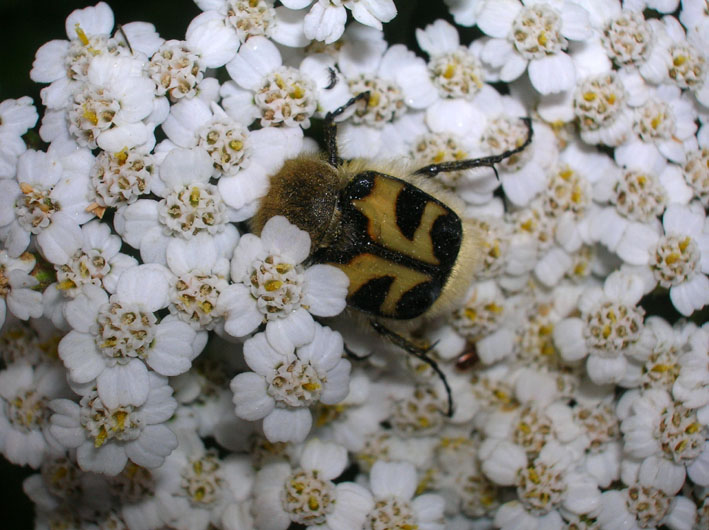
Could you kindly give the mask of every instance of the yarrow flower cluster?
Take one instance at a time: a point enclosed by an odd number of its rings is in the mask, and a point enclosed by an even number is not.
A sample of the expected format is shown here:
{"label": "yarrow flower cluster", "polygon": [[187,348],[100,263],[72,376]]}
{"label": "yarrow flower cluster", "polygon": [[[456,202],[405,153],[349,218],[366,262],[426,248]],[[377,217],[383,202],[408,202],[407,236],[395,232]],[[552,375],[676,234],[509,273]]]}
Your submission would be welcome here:
{"label": "yarrow flower cluster", "polygon": [[[35,469],[23,488],[36,507],[36,528],[332,529],[703,528],[709,527],[709,250],[709,16],[702,0],[443,0],[450,16],[408,27],[408,46],[388,43],[382,28],[398,15],[394,0],[194,0],[200,11],[180,39],[163,37],[147,21],[115,25],[113,9],[103,2],[69,13],[65,38],[39,47],[29,77],[41,85],[42,116],[29,96],[0,102],[0,452],[10,463]],[[435,269],[416,256],[442,256],[445,249],[418,244],[440,227],[425,212],[413,228],[403,190],[385,205],[397,227],[356,219],[375,241],[387,230],[416,251],[393,278],[377,242],[356,257],[337,250],[337,266],[318,262],[343,214],[338,208],[319,233],[305,231],[286,208],[261,208],[281,167],[311,159],[323,130],[336,159],[342,189],[291,189],[306,202],[327,204],[345,189],[348,169],[392,173],[392,166],[415,169],[515,152],[494,163],[417,176],[411,183],[436,199],[420,208],[449,203],[459,213],[476,262],[451,303],[432,318],[403,322],[377,319],[347,306],[371,273],[382,285]],[[333,239],[356,238],[354,222]],[[370,197],[352,201],[367,210]],[[309,217],[305,203],[296,217]]]}

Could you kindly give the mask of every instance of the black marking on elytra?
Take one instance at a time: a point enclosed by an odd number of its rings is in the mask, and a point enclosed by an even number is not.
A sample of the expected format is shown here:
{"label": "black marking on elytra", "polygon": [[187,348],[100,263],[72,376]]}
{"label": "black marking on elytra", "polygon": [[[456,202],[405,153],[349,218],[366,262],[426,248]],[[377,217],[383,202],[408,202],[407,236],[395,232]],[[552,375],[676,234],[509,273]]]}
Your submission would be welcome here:
{"label": "black marking on elytra", "polygon": [[403,235],[412,242],[416,231],[419,228],[426,205],[430,202],[431,197],[409,184],[405,184],[397,196],[395,208],[397,226]]}
{"label": "black marking on elytra", "polygon": [[367,312],[375,314],[380,314],[382,305],[395,279],[393,276],[382,276],[370,280],[364,284],[354,293],[348,299],[348,303]]}
{"label": "black marking on elytra", "polygon": [[[362,286],[358,291],[348,298],[348,303],[359,310],[376,316],[398,319],[411,319],[425,313],[440,295],[450,275],[460,250],[463,234],[462,223],[458,215],[442,202],[400,179],[373,171],[366,171],[355,176],[341,192],[338,207],[341,213],[338,237],[327,246],[320,249],[313,255],[313,261],[318,263],[347,264],[361,254],[371,254],[396,264],[425,274],[431,279],[416,286],[405,293],[397,303],[394,314],[382,314],[381,306],[394,280],[394,275],[374,278]],[[412,211],[422,210],[428,202],[434,202],[442,206],[447,213],[439,216],[433,224],[429,236],[433,239],[433,252],[440,263],[436,265],[424,262],[386,247],[372,240],[368,231],[369,219],[354,206],[354,201],[363,199],[372,193],[377,178],[393,179],[403,183],[404,195],[400,192],[396,203],[397,226],[401,229],[399,222],[399,211],[404,212],[406,204],[410,202]],[[415,231],[413,218],[407,218],[408,213],[402,213],[402,222],[408,232]]]}

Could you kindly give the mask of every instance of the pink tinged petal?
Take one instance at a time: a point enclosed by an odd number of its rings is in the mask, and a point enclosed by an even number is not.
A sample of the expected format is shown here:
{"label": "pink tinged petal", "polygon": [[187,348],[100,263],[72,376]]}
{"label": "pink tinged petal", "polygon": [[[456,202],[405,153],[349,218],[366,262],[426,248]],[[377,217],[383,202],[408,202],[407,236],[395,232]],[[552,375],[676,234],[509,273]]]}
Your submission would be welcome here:
{"label": "pink tinged petal", "polygon": [[700,309],[709,303],[709,278],[703,274],[695,274],[691,279],[681,284],[677,285],[671,287],[669,292],[671,301],[677,310],[684,316],[689,316],[696,310]]}
{"label": "pink tinged petal", "polygon": [[530,80],[534,88],[543,95],[557,93],[573,88],[575,81],[575,69],[573,61],[564,51],[559,53],[539,59],[531,59],[528,69]]}
{"label": "pink tinged petal", "polygon": [[199,15],[192,20],[186,31],[185,40],[192,46],[199,51],[203,64],[209,68],[216,68],[227,64],[235,55],[239,47],[239,40],[237,34],[232,28],[226,27],[223,16],[216,11],[208,11]]}
{"label": "pink tinged petal", "polygon": [[276,368],[282,364],[291,362],[294,358],[293,353],[293,348],[282,352],[274,349],[267,340],[265,333],[259,333],[249,339],[244,344],[244,359],[248,366],[255,372],[261,376],[267,378],[272,377]]}
{"label": "pink tinged petal", "polygon": [[60,212],[56,212],[52,217],[51,225],[37,235],[37,243],[45,258],[52,263],[56,265],[61,265],[66,264],[74,253],[81,247],[82,241],[82,236],[80,227],[68,216]]}
{"label": "pink tinged petal", "polygon": [[290,313],[286,318],[281,318],[274,320],[268,322],[265,330],[266,336],[271,346],[278,351],[288,351],[294,347],[299,347],[312,341],[315,333],[316,324],[311,315],[304,308],[300,308]]}
{"label": "pink tinged petal", "polygon": [[636,265],[647,265],[650,258],[650,249],[660,240],[656,230],[646,224],[636,223],[630,223],[625,230],[615,250],[619,257],[629,264]]}
{"label": "pink tinged petal", "polygon": [[239,374],[233,378],[230,384],[230,388],[233,393],[233,402],[235,405],[235,414],[240,418],[251,421],[258,420],[267,416],[274,410],[275,402],[273,398],[267,394],[267,384],[265,378],[253,372],[246,372]]}
{"label": "pink tinged petal", "polygon": [[305,36],[309,39],[314,39],[319,41],[323,41],[327,44],[333,43],[341,37],[344,31],[347,14],[345,8],[341,6],[337,7],[329,4],[325,5],[319,2],[316,2],[304,19],[304,24],[303,28]]}
{"label": "pink tinged petal", "polygon": [[126,453],[123,447],[110,442],[104,444],[99,448],[95,448],[93,441],[88,441],[78,447],[76,455],[79,466],[82,470],[105,474],[111,476],[115,476],[123,470],[127,462],[127,458]]}
{"label": "pink tinged petal", "polygon": [[478,27],[486,34],[492,37],[502,38],[506,38],[511,29],[513,21],[523,6],[516,0],[497,0],[490,2],[485,2],[484,7],[478,15],[477,22]]}
{"label": "pink tinged petal", "polygon": [[569,39],[580,41],[589,39],[593,32],[590,22],[588,11],[579,5],[570,1],[563,3],[563,7],[560,11],[561,21],[561,34]]}
{"label": "pink tinged petal", "polygon": [[[120,301],[125,303],[142,305],[144,311],[153,312],[168,306],[169,301],[169,280],[171,273],[164,266],[156,264],[145,264],[124,271],[119,278],[116,293]],[[146,290],[146,286],[151,287]]]}
{"label": "pink tinged petal", "polygon": [[316,264],[305,271],[306,287],[306,293],[302,301],[303,306],[307,306],[309,312],[314,315],[324,317],[334,316],[343,311],[346,306],[346,299],[349,283],[349,279],[345,273],[336,267],[322,264]]}
{"label": "pink tinged petal", "polygon": [[435,494],[424,494],[416,497],[411,503],[413,509],[416,514],[416,517],[419,524],[429,522],[438,522],[443,519],[445,503],[443,496]]}
{"label": "pink tinged petal", "polygon": [[188,324],[180,320],[162,321],[156,328],[155,341],[148,354],[146,361],[149,366],[161,375],[174,376],[186,372],[191,366],[191,361],[200,351],[195,352],[192,345],[196,337],[196,331]]}
{"label": "pink tinged petal", "polygon": [[590,355],[587,360],[586,365],[589,377],[595,384],[600,385],[615,383],[619,382],[625,376],[627,364],[627,360],[625,356],[621,355],[615,358],[606,358],[595,355]]}
{"label": "pink tinged petal", "polygon": [[255,331],[262,322],[264,315],[259,311],[256,300],[252,297],[249,288],[241,284],[233,284],[220,293],[217,305],[225,312],[225,319],[224,328],[227,333],[234,337],[243,337]]}
{"label": "pink tinged petal", "polygon": [[170,428],[161,424],[159,425],[150,425],[145,427],[139,438],[132,442],[126,444],[125,449],[126,455],[135,463],[141,466],[153,469],[162,465],[166,456],[168,456],[178,445],[177,438]]}
{"label": "pink tinged petal", "polygon": [[415,469],[413,465],[407,462],[386,462],[380,459],[373,466],[370,472],[370,488],[375,498],[381,498],[391,496],[397,497],[408,502],[412,498],[415,492],[417,482]]}
{"label": "pink tinged petal", "polygon": [[569,318],[561,321],[554,326],[553,335],[554,344],[559,349],[561,357],[565,360],[571,362],[577,361],[586,356],[587,350],[583,332],[585,325],[583,321],[579,318]]}
{"label": "pink tinged petal", "polygon": [[100,398],[108,408],[116,408],[122,405],[129,405],[140,406],[146,401],[149,390],[149,381],[147,368],[143,362],[137,359],[133,359],[125,365],[118,364],[113,367],[107,368],[97,377],[97,387]]}
{"label": "pink tinged petal", "polygon": [[106,366],[106,362],[104,357],[98,350],[93,336],[88,334],[71,331],[63,337],[58,346],[58,353],[69,373],[70,378],[77,383],[87,383],[99,376]]}
{"label": "pink tinged petal", "polygon": [[374,501],[371,493],[365,488],[352,482],[345,482],[336,485],[337,499],[334,509],[328,516],[327,521],[327,526],[333,530],[349,530],[352,528],[359,528],[363,527],[368,514],[374,506]]}
{"label": "pink tinged petal", "polygon": [[263,430],[266,437],[271,443],[280,442],[287,442],[298,443],[303,442],[309,433],[312,425],[312,416],[309,409],[301,408],[292,410],[280,409],[275,409],[263,420]]}
{"label": "pink tinged petal", "polygon": [[225,66],[231,78],[240,86],[250,90],[256,90],[266,75],[281,66],[282,60],[277,47],[265,37],[255,36],[250,38],[241,47],[236,56]]}
{"label": "pink tinged petal", "polygon": [[313,439],[306,444],[300,459],[300,466],[307,471],[317,470],[320,477],[325,480],[332,480],[338,477],[345,469],[348,463],[348,457],[346,448],[337,444],[329,442],[323,442],[317,439]]}
{"label": "pink tinged petal", "polygon": [[311,242],[309,234],[290,223],[284,216],[275,216],[268,220],[264,226],[260,237],[264,248],[269,254],[278,255],[288,259],[294,264],[298,264],[305,260],[310,253],[310,248]]}

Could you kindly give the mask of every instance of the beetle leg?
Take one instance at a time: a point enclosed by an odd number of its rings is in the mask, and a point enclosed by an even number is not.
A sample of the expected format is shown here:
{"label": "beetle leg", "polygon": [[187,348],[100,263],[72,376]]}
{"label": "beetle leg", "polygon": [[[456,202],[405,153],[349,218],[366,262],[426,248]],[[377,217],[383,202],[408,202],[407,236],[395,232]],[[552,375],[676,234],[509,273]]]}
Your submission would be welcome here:
{"label": "beetle leg", "polygon": [[442,163],[425,166],[415,171],[414,174],[424,175],[428,177],[432,177],[442,172],[449,172],[476,168],[479,167],[491,167],[499,181],[499,176],[495,167],[496,164],[513,155],[520,152],[524,149],[531,143],[533,136],[533,131],[531,123],[531,118],[527,117],[522,118],[528,129],[528,134],[524,143],[514,149],[506,151],[500,154],[481,158],[456,161],[442,162]]}
{"label": "beetle leg", "polygon": [[338,155],[336,139],[337,129],[335,118],[344,113],[348,108],[362,100],[368,103],[370,95],[370,91],[365,91],[354,96],[343,105],[332,111],[326,114],[324,124],[324,134],[329,164],[334,167],[339,167],[342,162]]}
{"label": "beetle leg", "polygon": [[370,320],[371,325],[377,333],[386,337],[393,343],[401,348],[411,355],[428,364],[436,373],[442,382],[445,388],[447,396],[447,403],[448,409],[446,413],[447,417],[453,417],[453,403],[452,392],[448,382],[446,376],[435,361],[428,354],[431,348],[425,349],[417,346],[404,337],[393,331],[376,321]]}

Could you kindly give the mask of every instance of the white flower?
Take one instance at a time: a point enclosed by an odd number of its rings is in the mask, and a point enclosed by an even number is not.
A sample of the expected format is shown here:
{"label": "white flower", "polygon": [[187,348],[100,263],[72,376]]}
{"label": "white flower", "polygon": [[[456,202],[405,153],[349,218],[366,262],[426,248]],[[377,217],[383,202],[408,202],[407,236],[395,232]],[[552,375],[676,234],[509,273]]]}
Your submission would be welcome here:
{"label": "white flower", "polygon": [[486,0],[477,17],[477,25],[483,32],[491,37],[484,46],[481,55],[482,60],[500,71],[500,80],[507,82],[515,80],[528,68],[530,80],[534,88],[542,94],[558,93],[573,87],[576,75],[573,61],[564,51],[568,45],[568,40],[586,40],[591,34],[588,12],[578,4],[570,1],[556,2],[526,1],[522,4],[517,0]]}
{"label": "white flower", "polygon": [[479,60],[471,47],[466,48],[460,45],[460,41],[458,33],[454,26],[440,19],[422,29],[416,29],[416,37],[420,47],[430,56],[428,64],[429,73],[434,85],[438,88],[439,96],[443,98],[460,98],[472,100],[483,85],[483,71]]}
{"label": "white flower", "polygon": [[219,249],[213,239],[202,233],[189,240],[177,239],[170,241],[166,250],[166,259],[168,267],[175,275],[170,281],[170,311],[185,322],[189,323],[196,331],[203,329],[210,330],[220,323],[222,315],[218,302],[219,294],[226,289],[228,284],[229,266],[228,258],[219,254]]}
{"label": "white flower", "polygon": [[[342,124],[338,130],[338,136],[340,155],[345,158],[367,157],[392,157],[392,146],[384,139],[390,137],[397,126],[405,117],[407,109],[422,110],[439,98],[437,90],[430,78],[426,63],[403,45],[395,45],[388,48],[385,42],[380,42],[381,34],[371,29],[354,26],[344,34],[349,39],[339,52],[337,63],[345,78],[351,92],[355,95],[368,91],[370,95],[367,104],[363,101],[356,105],[350,120]],[[394,132],[394,137],[400,136],[400,132]]]}
{"label": "white flower", "polygon": [[651,389],[623,399],[633,399],[628,415],[621,422],[621,429],[624,435],[624,451],[641,462],[638,475],[644,478],[646,484],[661,489],[668,495],[677,494],[685,481],[685,472],[696,485],[709,486],[709,444],[704,433],[705,426],[698,420],[696,410],[688,408],[674,401],[665,390]]}
{"label": "white flower", "polygon": [[652,225],[633,223],[627,227],[616,249],[616,253],[627,263],[647,267],[652,272],[654,281],[664,288],[669,289],[670,298],[674,306],[681,314],[688,316],[709,302],[709,236],[705,222],[705,212],[699,204],[693,203],[687,206],[674,204],[669,206],[663,216],[664,233]]}
{"label": "white flower", "polygon": [[288,222],[284,216],[274,216],[264,225],[260,238],[252,234],[245,234],[235,249],[231,264],[231,284],[220,296],[219,304],[226,314],[225,331],[235,337],[243,337],[253,332],[262,323],[266,323],[266,334],[272,344],[283,348],[289,343],[299,346],[312,340],[315,324],[311,314],[317,316],[335,316],[345,309],[348,279],[341,270],[329,265],[317,264],[306,269],[301,263],[310,255],[311,244],[309,235]]}
{"label": "white flower", "polygon": [[305,344],[296,348],[292,345],[270,344],[265,333],[259,333],[244,343],[244,357],[248,366],[255,372],[247,372],[237,375],[230,384],[238,417],[252,421],[263,418],[263,430],[270,442],[285,441],[299,442],[305,439],[311,429],[312,417],[309,407],[317,403],[334,404],[344,399],[348,392],[350,363],[344,358],[342,336],[330,329],[316,324],[314,337]]}
{"label": "white flower", "polygon": [[116,152],[126,147],[131,147],[152,142],[152,133],[153,125],[147,122],[157,103],[154,93],[154,82],[144,74],[144,61],[129,57],[96,56],[91,62],[88,69],[87,80],[74,91],[73,100],[68,109],[69,131],[79,144],[93,149],[99,147],[104,150]]}
{"label": "white flower", "polygon": [[505,503],[499,508],[495,517],[495,525],[504,529],[511,529],[523,527],[549,528],[560,527],[561,520],[560,509],[564,509],[574,514],[580,515],[594,512],[600,504],[600,493],[596,481],[589,474],[574,469],[575,459],[573,453],[555,442],[547,443],[537,457],[528,461],[523,449],[507,441],[488,440],[482,444],[479,455],[484,473],[497,484],[516,487],[518,499]]}
{"label": "white flower", "polygon": [[165,252],[168,244],[173,237],[180,237],[187,240],[203,232],[213,237],[224,254],[230,253],[238,239],[238,231],[229,221],[234,211],[225,204],[217,187],[208,182],[215,171],[210,155],[201,148],[184,149],[176,148],[167,154],[160,166],[160,179],[154,179],[151,186],[154,193],[163,200],[141,199],[132,204],[119,208],[114,221],[116,229],[127,243],[140,250],[144,262],[166,264]]}
{"label": "white flower", "polygon": [[234,221],[243,220],[253,215],[258,199],[267,193],[269,176],[275,173],[286,159],[295,157],[301,151],[303,134],[299,127],[268,127],[250,132],[244,124],[226,114],[224,110],[214,102],[208,103],[198,97],[172,105],[169,116],[162,126],[169,139],[181,147],[189,148],[197,146],[206,151],[210,156],[219,178],[219,190],[226,203],[236,210],[229,218]]}
{"label": "white flower", "polygon": [[173,432],[164,424],[172,415],[177,406],[166,378],[150,373],[148,377],[149,389],[145,402],[140,406],[127,405],[108,407],[100,398],[94,387],[82,395],[79,403],[65,399],[51,401],[50,406],[54,413],[51,418],[50,432],[65,448],[77,448],[77,461],[83,470],[115,475],[122,471],[129,459],[141,467],[156,468],[163,464],[164,460],[177,446],[177,440]]}
{"label": "white flower", "polygon": [[415,496],[417,483],[416,468],[409,462],[387,462],[379,460],[372,467],[370,471],[369,484],[373,499],[374,505],[367,515],[366,520],[369,528],[392,527],[404,528],[408,526],[425,530],[444,530],[443,517],[444,500],[441,496],[434,494],[426,494]]}
{"label": "white flower", "polygon": [[159,321],[154,313],[168,305],[170,273],[160,265],[152,264],[132,267],[121,274],[115,292],[110,298],[104,290],[91,284],[84,286],[81,294],[65,305],[65,317],[73,329],[59,343],[59,355],[67,368],[71,381],[84,385],[94,384],[103,403],[111,409],[120,405],[141,406],[149,394],[149,366],[162,375],[177,375],[188,370],[192,361],[199,353],[203,344],[197,348],[198,334],[186,323],[170,317]]}
{"label": "white flower", "polygon": [[94,158],[88,150],[81,149],[64,156],[53,152],[50,147],[49,152],[29,150],[18,159],[17,181],[9,179],[0,179],[0,238],[11,257],[19,257],[30,244],[31,235],[36,236],[36,242],[45,258],[53,264],[63,265],[81,245],[81,234],[80,225],[90,220],[95,215],[88,211],[88,174]]}
{"label": "white flower", "polygon": [[592,381],[597,384],[619,383],[625,386],[634,386],[639,384],[640,370],[640,362],[646,360],[650,352],[653,339],[651,332],[643,326],[644,310],[636,305],[644,293],[644,285],[642,279],[629,273],[619,271],[611,274],[605,282],[603,288],[597,287],[588,288],[580,297],[578,305],[581,312],[580,317],[571,317],[558,322],[553,331],[554,342],[564,360],[568,362],[579,361],[587,356],[586,368]]}
{"label": "white flower", "polygon": [[[37,52],[30,75],[35,82],[52,84],[41,91],[42,103],[50,109],[61,109],[69,105],[73,94],[87,78],[89,66],[93,59],[100,56],[127,56],[131,53],[124,44],[119,45],[120,40],[111,38],[111,34],[114,24],[114,15],[109,5],[102,1],[94,6],[74,11],[66,18],[65,29],[69,40],[53,40],[44,44]],[[129,36],[131,46],[134,50],[150,56],[160,44],[154,26],[144,23],[130,23],[122,26],[123,31]]]}
{"label": "white flower", "polygon": [[[305,18],[304,31],[306,38],[332,43],[338,40],[343,34],[347,17],[346,8],[351,10],[354,19],[362,24],[382,30],[382,22],[389,22],[396,16],[397,10],[393,0],[338,0],[334,2],[327,0],[316,0]],[[286,7],[292,9],[302,9],[313,3],[313,0],[286,0],[281,3]]]}
{"label": "white flower", "polygon": [[10,314],[22,320],[26,320],[31,317],[38,318],[43,314],[44,308],[42,304],[42,293],[34,288],[39,285],[39,281],[30,274],[34,268],[36,263],[35,257],[28,253],[24,253],[18,258],[9,257],[6,250],[0,248],[0,327],[5,323],[8,309]]}
{"label": "white flower", "polygon": [[309,57],[303,60],[298,68],[286,66],[277,47],[265,37],[256,36],[248,40],[226,67],[234,82],[225,84],[222,89],[223,103],[228,113],[247,125],[260,116],[260,126],[310,127],[310,118],[317,112],[324,113],[335,109],[344,104],[350,96],[344,83],[336,83],[334,87],[330,87],[330,72],[334,64],[332,59],[324,55]]}
{"label": "white flower", "polygon": [[371,494],[363,487],[351,482],[333,482],[346,468],[348,461],[346,449],[336,444],[312,439],[305,445],[297,467],[293,468],[287,463],[269,464],[258,472],[254,488],[253,510],[255,515],[255,527],[261,530],[286,530],[293,521],[310,527],[337,530],[345,530],[363,527],[367,513],[372,506]]}
{"label": "white flower", "polygon": [[0,102],[0,178],[11,178],[15,176],[17,161],[18,157],[27,150],[22,135],[36,124],[38,117],[37,111],[30,97],[25,96],[16,100],[8,99]]}
{"label": "white flower", "polygon": [[178,430],[179,447],[166,458],[165,464],[154,472],[158,513],[165,524],[178,529],[191,530],[206,530],[211,525],[219,525],[231,505],[240,503],[250,496],[253,483],[254,470],[245,455],[233,455],[221,459],[214,449],[207,449],[193,430]]}
{"label": "white flower", "polygon": [[44,363],[35,368],[28,364],[16,363],[0,372],[0,434],[0,452],[11,462],[18,465],[28,465],[36,469],[48,455],[60,453],[62,449],[48,432],[50,411],[48,405],[52,399],[64,397],[70,395],[65,379],[64,371],[55,364]]}

